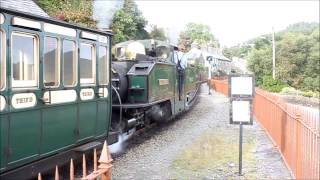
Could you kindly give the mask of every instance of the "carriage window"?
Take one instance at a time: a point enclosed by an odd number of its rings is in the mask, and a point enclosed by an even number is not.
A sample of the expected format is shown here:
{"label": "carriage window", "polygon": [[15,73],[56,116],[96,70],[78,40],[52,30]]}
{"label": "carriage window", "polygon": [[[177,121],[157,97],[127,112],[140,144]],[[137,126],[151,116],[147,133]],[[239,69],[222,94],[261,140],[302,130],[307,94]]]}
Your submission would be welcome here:
{"label": "carriage window", "polygon": [[0,77],[1,77],[0,82],[0,90],[2,90],[5,86],[6,74],[5,59],[6,59],[5,56],[5,41],[4,34],[0,29],[0,68],[1,72]]}
{"label": "carriage window", "polygon": [[80,83],[83,84],[94,84],[95,82],[95,55],[94,46],[91,44],[81,43],[80,48]]}
{"label": "carriage window", "polygon": [[76,46],[74,41],[66,40],[64,40],[63,43],[63,81],[65,86],[75,86],[77,81],[76,82],[77,73],[76,54]]}
{"label": "carriage window", "polygon": [[12,35],[12,52],[11,50],[12,56],[12,87],[33,87],[37,86],[38,57],[37,52],[38,54],[38,40],[35,35],[29,35],[21,33],[16,33],[15,31]]}
{"label": "carriage window", "polygon": [[59,59],[59,55],[58,40],[57,38],[49,37],[45,37],[44,59],[44,64],[43,69],[44,67],[44,84],[46,87],[53,86],[58,86],[59,84]]}
{"label": "carriage window", "polygon": [[107,49],[107,47],[101,46],[99,48],[99,84],[101,85],[105,85],[109,83],[109,55]]}

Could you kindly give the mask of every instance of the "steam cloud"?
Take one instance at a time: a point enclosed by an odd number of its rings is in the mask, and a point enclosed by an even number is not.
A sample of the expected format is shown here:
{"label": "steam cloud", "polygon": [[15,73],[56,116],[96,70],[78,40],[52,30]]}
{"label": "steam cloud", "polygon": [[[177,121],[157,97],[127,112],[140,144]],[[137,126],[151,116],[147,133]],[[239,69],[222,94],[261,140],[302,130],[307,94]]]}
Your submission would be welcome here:
{"label": "steam cloud", "polygon": [[93,19],[97,21],[98,22],[97,27],[98,25],[98,29],[106,29],[110,28],[110,26],[114,13],[123,6],[123,4],[124,0],[116,0],[118,1],[110,0],[94,0],[93,3]]}

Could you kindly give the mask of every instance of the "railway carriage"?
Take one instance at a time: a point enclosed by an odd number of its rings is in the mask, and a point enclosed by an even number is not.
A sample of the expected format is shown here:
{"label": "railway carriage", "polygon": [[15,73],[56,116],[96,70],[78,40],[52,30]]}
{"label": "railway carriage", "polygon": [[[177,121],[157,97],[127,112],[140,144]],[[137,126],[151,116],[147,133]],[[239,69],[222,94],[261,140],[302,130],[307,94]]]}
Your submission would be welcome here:
{"label": "railway carriage", "polygon": [[[1,62],[0,101],[1,145],[0,143],[1,178],[13,178],[34,176],[39,172],[43,172],[51,163],[60,164],[74,156],[80,151],[85,151],[100,145],[108,136],[111,113],[111,88],[110,83],[111,33],[81,27],[64,22],[5,9],[1,9],[0,16],[0,58]],[[111,138],[110,143],[116,140]],[[116,137],[111,135],[108,137]]]}

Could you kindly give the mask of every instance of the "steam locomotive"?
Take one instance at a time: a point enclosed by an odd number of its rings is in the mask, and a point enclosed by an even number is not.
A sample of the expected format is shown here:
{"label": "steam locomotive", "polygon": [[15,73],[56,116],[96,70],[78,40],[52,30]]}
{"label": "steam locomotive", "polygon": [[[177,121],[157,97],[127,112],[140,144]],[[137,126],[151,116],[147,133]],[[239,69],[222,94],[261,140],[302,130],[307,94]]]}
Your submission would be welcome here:
{"label": "steam locomotive", "polygon": [[141,128],[153,122],[160,123],[165,123],[171,120],[180,113],[189,109],[194,103],[201,83],[206,82],[208,78],[208,70],[204,65],[204,58],[199,52],[195,53],[191,51],[184,53],[180,52],[176,46],[157,40],[150,39],[148,40],[143,40],[129,41],[117,44],[112,48],[114,59],[112,62],[112,83],[113,95],[111,131],[120,132],[125,132],[132,128]]}

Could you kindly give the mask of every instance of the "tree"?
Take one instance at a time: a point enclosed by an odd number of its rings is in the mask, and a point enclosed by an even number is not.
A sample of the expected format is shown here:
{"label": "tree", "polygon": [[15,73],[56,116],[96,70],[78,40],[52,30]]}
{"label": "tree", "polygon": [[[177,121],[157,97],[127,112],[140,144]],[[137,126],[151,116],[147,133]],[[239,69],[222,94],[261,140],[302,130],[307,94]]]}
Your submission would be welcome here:
{"label": "tree", "polygon": [[92,17],[93,9],[92,0],[36,0],[36,3],[43,9],[48,13],[48,15],[59,19],[68,22],[77,24],[82,26],[96,28],[97,23],[96,22]]}
{"label": "tree", "polygon": [[[316,91],[320,91],[320,78],[319,45],[320,41],[319,36],[319,23],[316,27],[313,23],[296,23],[298,24],[291,25],[285,30],[277,33],[276,40],[276,77],[280,82],[284,82],[292,87],[302,90],[309,91],[309,90]],[[257,84],[264,84],[264,79],[271,74],[272,53],[271,48],[271,41],[270,35],[254,39],[254,47],[249,51],[248,62],[248,67],[256,76]]]}
{"label": "tree", "polygon": [[114,34],[113,41],[113,43],[116,43],[133,39],[142,39],[149,38],[149,36],[145,29],[144,29],[147,23],[141,12],[133,0],[125,0],[122,8],[115,12],[111,25],[111,28]]}
{"label": "tree", "polygon": [[302,83],[302,87],[304,87],[304,89],[316,91],[320,92],[320,73],[319,75],[320,69],[320,52],[319,54],[320,46],[320,37],[319,35],[320,31],[319,27],[313,31],[309,38],[309,40],[312,46],[310,48],[309,52],[309,56],[304,73],[304,79]]}
{"label": "tree", "polygon": [[210,47],[219,47],[219,43],[218,41],[211,32],[211,30],[209,26],[208,25],[193,23],[188,23],[185,28],[185,30],[180,33],[179,39],[179,43],[187,48],[190,48],[190,45],[195,42],[196,43],[197,43],[200,45],[204,45]]}
{"label": "tree", "polygon": [[302,33],[307,35],[312,33],[314,30],[315,29],[319,27],[319,23],[313,22],[310,23],[306,22],[299,22],[297,23],[289,25],[283,32],[285,33],[288,32],[295,32]]}
{"label": "tree", "polygon": [[[258,85],[264,84],[263,83],[263,77],[266,76],[271,75],[272,73],[272,48],[266,44],[265,46],[258,48],[260,49],[255,48],[251,51],[248,57],[248,63],[247,65],[249,70],[253,72],[255,75],[256,80]],[[258,39],[255,45],[260,43],[260,41]]]}
{"label": "tree", "polygon": [[245,58],[247,58],[248,54],[251,49],[251,46],[245,43],[246,44],[240,44],[236,46],[230,47],[231,48],[225,47],[223,48],[223,52],[224,56],[229,57],[227,58],[232,59],[232,57]]}
{"label": "tree", "polygon": [[151,32],[149,33],[150,37],[150,38],[159,40],[166,41],[167,39],[166,34],[165,36],[165,32],[163,28],[160,28],[156,25],[151,25]]}

